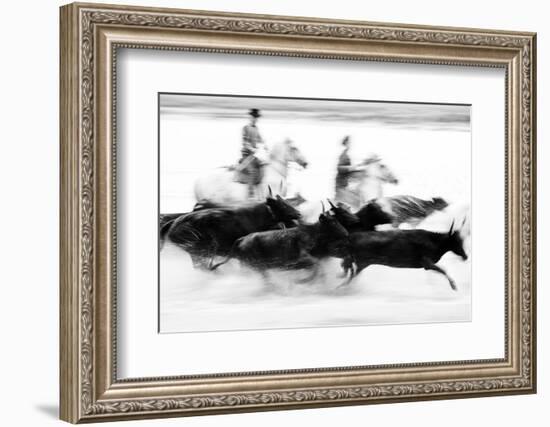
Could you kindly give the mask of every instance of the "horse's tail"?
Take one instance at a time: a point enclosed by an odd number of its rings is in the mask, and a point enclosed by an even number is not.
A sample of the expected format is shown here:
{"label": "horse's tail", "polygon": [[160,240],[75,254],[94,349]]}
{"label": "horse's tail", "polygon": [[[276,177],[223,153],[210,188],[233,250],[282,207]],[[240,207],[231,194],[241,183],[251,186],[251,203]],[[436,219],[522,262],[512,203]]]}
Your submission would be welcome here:
{"label": "horse's tail", "polygon": [[413,219],[423,219],[430,215],[436,211],[444,209],[448,204],[443,198],[436,198],[428,200],[421,199],[413,196],[394,196],[388,198],[389,203],[397,221],[400,223]]}
{"label": "horse's tail", "polygon": [[426,206],[423,200],[413,196],[396,196],[388,198],[392,210],[398,219],[405,220],[409,218],[418,217],[422,217],[426,215]]}

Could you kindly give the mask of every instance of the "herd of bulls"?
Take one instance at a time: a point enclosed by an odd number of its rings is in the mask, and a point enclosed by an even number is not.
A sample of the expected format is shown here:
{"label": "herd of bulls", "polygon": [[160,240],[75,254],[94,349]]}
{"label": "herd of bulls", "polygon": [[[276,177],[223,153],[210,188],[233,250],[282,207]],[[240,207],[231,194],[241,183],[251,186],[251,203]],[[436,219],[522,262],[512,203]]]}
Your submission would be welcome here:
{"label": "herd of bulls", "polygon": [[[464,250],[460,230],[452,224],[449,231],[443,233],[417,229],[404,230],[396,228],[377,232],[376,227],[383,224],[396,224],[400,200],[395,201],[397,207],[393,215],[384,210],[382,203],[372,200],[353,214],[346,206],[328,201],[331,209],[325,210],[324,204],[316,222],[307,223],[302,220],[297,206],[305,200],[300,198],[286,199],[270,194],[264,202],[237,207],[221,206],[206,202],[197,204],[191,213],[160,215],[160,237],[161,247],[167,239],[190,254],[194,268],[215,270],[233,258],[261,273],[268,282],[268,271],[272,269],[296,270],[303,269],[310,271],[310,275],[300,282],[310,282],[318,275],[321,261],[330,257],[340,258],[345,279],[343,285],[349,284],[363,269],[374,264],[402,268],[421,268],[444,274],[453,290],[457,289],[454,281],[437,263],[444,254],[451,251],[466,261],[467,256]],[[425,202],[433,211],[447,205],[437,198],[433,204],[416,199],[414,205]],[[423,209],[422,215],[426,215],[430,209]]]}

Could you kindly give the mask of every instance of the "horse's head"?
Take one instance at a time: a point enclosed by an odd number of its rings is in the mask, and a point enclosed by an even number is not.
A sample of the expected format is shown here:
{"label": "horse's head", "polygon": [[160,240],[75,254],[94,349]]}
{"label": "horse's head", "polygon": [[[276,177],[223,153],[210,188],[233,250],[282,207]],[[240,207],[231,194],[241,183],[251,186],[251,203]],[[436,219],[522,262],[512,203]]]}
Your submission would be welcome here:
{"label": "horse's head", "polygon": [[294,162],[304,168],[307,168],[308,164],[307,160],[303,154],[291,139],[287,139],[283,142],[286,146],[286,151],[285,160],[288,162]]}
{"label": "horse's head", "polygon": [[365,177],[377,179],[384,183],[395,184],[400,183],[395,175],[381,159],[377,154],[373,154],[369,156],[360,164],[364,166]]}
{"label": "horse's head", "polygon": [[383,163],[379,164],[380,179],[387,183],[392,184],[397,184],[400,182],[399,181],[392,171]]}

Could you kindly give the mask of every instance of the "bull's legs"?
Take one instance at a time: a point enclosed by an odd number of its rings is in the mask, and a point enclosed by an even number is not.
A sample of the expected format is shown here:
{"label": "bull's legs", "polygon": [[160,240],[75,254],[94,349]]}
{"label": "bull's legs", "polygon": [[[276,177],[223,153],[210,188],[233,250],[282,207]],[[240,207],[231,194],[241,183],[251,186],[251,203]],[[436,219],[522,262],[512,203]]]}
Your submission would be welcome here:
{"label": "bull's legs", "polygon": [[338,286],[335,288],[338,289],[343,288],[348,286],[355,276],[354,275],[352,271],[350,271],[350,273],[348,277]]}
{"label": "bull's legs", "polygon": [[424,270],[425,269],[434,271],[444,275],[447,279],[448,280],[451,287],[454,291],[458,291],[455,283],[453,279],[449,276],[445,270],[438,266],[430,260],[429,259],[425,259],[423,263]]}
{"label": "bull's legs", "polygon": [[318,276],[320,268],[318,263],[316,263],[311,266],[311,270],[312,270],[311,274],[297,281],[301,284],[305,283],[309,283],[311,282]]}
{"label": "bull's legs", "polygon": [[259,268],[254,269],[257,271],[261,274],[264,283],[264,287],[263,288],[260,292],[261,294],[272,293],[277,293],[277,287],[269,273],[267,269]]}
{"label": "bull's legs", "polygon": [[319,272],[319,264],[318,259],[314,257],[307,253],[303,252],[297,261],[294,265],[294,269],[312,269],[312,273],[308,276],[302,279],[298,280],[298,283],[308,283],[314,280],[317,276]]}
{"label": "bull's legs", "polygon": [[349,274],[350,268],[350,266],[348,261],[345,257],[341,262],[340,264],[342,269],[342,273],[337,277],[343,278],[347,278]]}
{"label": "bull's legs", "polygon": [[347,276],[346,280],[342,283],[335,289],[338,289],[344,287],[350,284],[350,283],[364,268],[368,267],[368,264],[364,265],[357,264],[357,262],[353,259],[349,257],[342,262],[346,262],[346,263],[348,267],[347,272],[349,272],[349,276]]}
{"label": "bull's legs", "polygon": [[194,269],[204,269],[202,270],[208,269],[208,267],[205,258],[199,255],[190,254],[190,255]]}
{"label": "bull's legs", "polygon": [[217,243],[213,243],[211,247],[210,248],[209,260],[207,268],[210,270],[213,270],[214,262],[215,257],[218,250],[219,245]]}
{"label": "bull's legs", "polygon": [[346,278],[351,274],[353,277],[356,273],[355,271],[356,267],[354,265],[354,261],[352,257],[351,256],[347,256],[342,260],[341,265],[343,271],[340,277],[342,278]]}
{"label": "bull's legs", "polygon": [[273,283],[266,269],[259,269],[258,270],[262,276],[265,285],[269,288],[273,289],[274,287]]}
{"label": "bull's legs", "polygon": [[223,260],[215,264],[214,263],[214,256],[211,258],[209,263],[208,268],[210,271],[214,271],[219,267],[225,264],[231,260],[231,254],[227,256],[223,259]]}

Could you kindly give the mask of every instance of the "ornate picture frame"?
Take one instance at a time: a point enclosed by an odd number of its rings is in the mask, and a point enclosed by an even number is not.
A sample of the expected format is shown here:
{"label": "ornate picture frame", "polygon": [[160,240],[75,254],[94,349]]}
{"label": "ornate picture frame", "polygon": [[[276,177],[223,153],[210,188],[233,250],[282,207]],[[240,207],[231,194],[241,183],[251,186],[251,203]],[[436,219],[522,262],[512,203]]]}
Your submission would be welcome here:
{"label": "ornate picture frame", "polygon": [[[71,423],[287,409],[530,393],[536,392],[536,101],[536,35],[532,33],[361,22],[75,3],[61,7],[60,70],[61,198],[60,241],[60,418]],[[116,290],[117,255],[116,212],[116,64],[118,48],[166,50],[365,61],[499,67],[506,71],[505,164],[506,207],[505,218],[505,357],[499,359],[311,369],[266,372],[222,373],[200,376],[117,379]]]}

